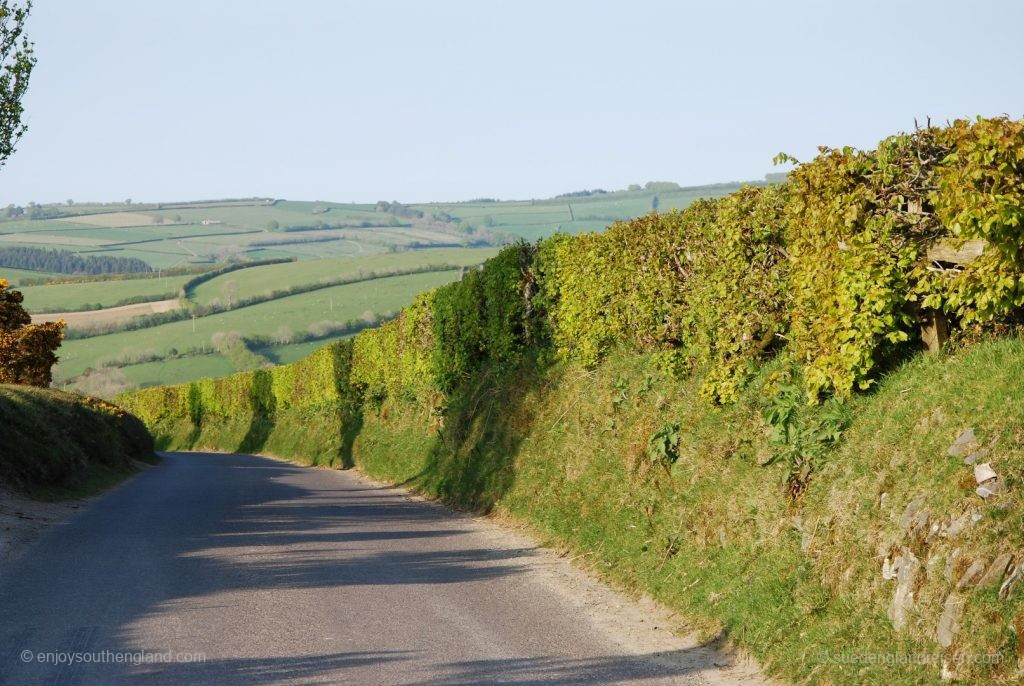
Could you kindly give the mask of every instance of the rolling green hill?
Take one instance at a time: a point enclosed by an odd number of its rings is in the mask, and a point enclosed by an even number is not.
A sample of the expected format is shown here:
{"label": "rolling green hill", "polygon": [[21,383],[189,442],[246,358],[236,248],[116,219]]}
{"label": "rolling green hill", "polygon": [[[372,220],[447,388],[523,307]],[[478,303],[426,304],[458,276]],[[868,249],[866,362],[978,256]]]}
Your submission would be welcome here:
{"label": "rolling green hill", "polygon": [[456,282],[419,295],[395,320],[330,344],[296,363],[120,396],[166,447],[269,453],[323,466],[353,468],[464,508],[511,516],[626,589],[650,595],[676,609],[711,640],[726,640],[749,650],[770,672],[795,682],[831,684],[1020,683],[1024,632],[1024,343],[1021,339],[1024,201],[1024,123],[1004,117],[955,122],[888,137],[874,150],[828,149],[792,171],[785,185],[742,189],[720,200],[695,203],[683,212],[645,216],[602,232],[512,245]]}
{"label": "rolling green hill", "polygon": [[[457,270],[450,270],[381,278],[320,289],[217,314],[130,331],[65,341],[58,351],[60,361],[54,370],[56,384],[61,385],[71,383],[88,370],[108,364],[145,360],[146,367],[135,371],[132,364],[124,366],[127,384],[180,382],[234,370],[215,350],[212,341],[216,333],[238,332],[245,337],[266,337],[278,341],[264,351],[268,359],[289,358],[290,340],[298,334],[311,333],[325,340],[345,334],[332,335],[331,331],[352,320],[372,320],[396,311],[409,302],[417,293],[457,279],[461,273]],[[156,363],[148,361],[155,357],[174,357],[183,354],[188,356]]]}
{"label": "rolling green hill", "polygon": [[645,189],[530,200],[443,203],[373,204],[257,199],[165,204],[107,204],[45,205],[34,210],[39,219],[27,219],[22,216],[0,220],[0,246],[26,246],[68,250],[83,255],[137,257],[159,270],[192,263],[206,264],[242,256],[251,259],[293,257],[302,260],[311,258],[374,255],[398,249],[496,244],[515,238],[533,240],[560,231],[571,233],[599,230],[614,221],[644,215],[656,205],[661,210],[684,208],[699,197],[719,197],[738,188],[739,183],[683,188],[669,184]]}
{"label": "rolling green hill", "polygon": [[96,281],[77,283],[61,283],[24,287],[20,288],[25,298],[25,306],[29,312],[63,312],[102,307],[114,307],[129,299],[154,298],[159,296],[176,297],[183,284],[192,277],[188,274],[168,277]]}
{"label": "rolling green hill", "polygon": [[375,271],[403,270],[434,265],[470,266],[480,264],[497,251],[491,248],[476,249],[433,249],[364,256],[311,260],[255,267],[228,273],[199,284],[189,296],[198,304],[208,304],[215,300],[222,301],[226,298],[242,299],[258,295],[268,290],[283,289],[337,279],[355,277]]}

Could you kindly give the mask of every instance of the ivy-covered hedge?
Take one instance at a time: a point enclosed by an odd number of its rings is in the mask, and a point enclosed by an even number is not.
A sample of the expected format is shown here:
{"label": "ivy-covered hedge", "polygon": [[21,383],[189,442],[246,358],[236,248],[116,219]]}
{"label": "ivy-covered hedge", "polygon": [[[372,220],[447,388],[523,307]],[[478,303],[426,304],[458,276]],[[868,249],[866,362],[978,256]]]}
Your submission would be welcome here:
{"label": "ivy-covered hedge", "polygon": [[756,363],[780,347],[789,329],[790,293],[789,285],[790,269],[784,242],[781,214],[788,193],[784,186],[743,189],[727,197],[714,201],[701,201],[688,212],[694,216],[688,227],[688,271],[681,313],[683,336],[682,353],[694,364],[706,369],[702,390],[705,396],[717,402],[734,402],[740,388],[750,376]]}
{"label": "ivy-covered hedge", "polygon": [[352,355],[350,382],[355,392],[364,397],[382,398],[388,395],[396,396],[417,389],[423,389],[431,386],[431,352],[433,348],[433,326],[435,290],[420,295],[392,321],[377,328],[363,331],[352,342]]}
{"label": "ivy-covered hedge", "polygon": [[[1024,228],[1024,122],[1002,118],[956,122],[946,129],[931,127],[885,139],[875,151],[822,149],[816,160],[798,166],[790,175],[786,235],[792,273],[792,354],[804,366],[808,389],[813,395],[833,391],[841,394],[873,384],[879,362],[916,336],[920,316],[935,311],[954,318],[954,324],[987,323],[1015,316],[1024,301],[1020,277],[1024,266],[1021,244]],[[958,266],[927,257],[929,249],[944,240],[953,249],[974,238],[985,241],[982,257]]]}
{"label": "ivy-covered hedge", "polygon": [[334,408],[350,400],[349,372],[351,364],[352,341],[348,340],[331,343],[309,356],[292,364],[240,373],[216,379],[203,379],[181,385],[149,388],[122,396],[122,403],[148,426],[153,426],[168,418],[189,417],[197,427],[206,422],[257,414],[270,415],[277,411],[295,408],[318,409],[325,407]]}
{"label": "ivy-covered hedge", "polygon": [[[625,345],[652,353],[653,363],[681,374],[698,367],[704,375],[703,394],[714,402],[729,403],[765,358],[781,353],[801,367],[810,399],[870,387],[886,360],[914,345],[922,321],[948,316],[952,327],[1014,320],[1024,303],[1024,122],[998,118],[955,122],[947,128],[929,127],[887,138],[873,151],[822,148],[815,160],[797,166],[782,185],[743,189],[718,200],[699,200],[686,209],[613,224],[605,233],[550,237],[535,245],[519,243],[505,248],[481,268],[468,271],[460,281],[420,296],[393,322],[359,334],[350,345],[351,367],[340,379],[336,367],[317,367],[331,356],[321,351],[301,364],[269,371],[275,408],[302,402],[334,401],[339,393],[358,399],[428,393],[450,394],[484,367],[510,367],[531,351],[543,360],[555,355],[594,365],[614,346]],[[196,382],[188,392],[206,412],[225,413],[247,406],[255,376],[242,376],[216,382]],[[959,265],[928,255],[941,242],[955,252],[966,240],[984,241],[982,256]],[[165,390],[136,393],[159,406]],[[332,376],[301,381],[307,373]]]}

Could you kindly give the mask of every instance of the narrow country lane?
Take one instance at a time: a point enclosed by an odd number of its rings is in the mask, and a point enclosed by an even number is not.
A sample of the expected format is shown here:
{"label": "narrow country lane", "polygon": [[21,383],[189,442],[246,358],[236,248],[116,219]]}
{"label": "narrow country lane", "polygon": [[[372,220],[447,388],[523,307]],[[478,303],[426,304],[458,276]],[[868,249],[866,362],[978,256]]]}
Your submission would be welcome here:
{"label": "narrow country lane", "polygon": [[68,522],[54,526],[0,574],[0,684],[208,683],[231,684],[294,683],[413,684],[549,683],[722,684],[757,682],[745,667],[715,667],[721,656],[653,627],[657,614],[619,599],[619,608],[601,607],[601,590],[580,573],[560,571],[566,564],[513,533],[364,480],[355,473],[305,468],[254,456],[170,452],[159,467],[148,470],[90,505]]}

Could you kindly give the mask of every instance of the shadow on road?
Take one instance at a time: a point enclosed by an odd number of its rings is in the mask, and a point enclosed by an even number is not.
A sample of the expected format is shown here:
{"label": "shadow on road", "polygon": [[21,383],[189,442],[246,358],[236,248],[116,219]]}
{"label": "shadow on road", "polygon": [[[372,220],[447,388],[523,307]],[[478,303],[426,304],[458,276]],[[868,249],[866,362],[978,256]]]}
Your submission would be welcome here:
{"label": "shadow on road", "polygon": [[[542,644],[532,658],[463,660],[477,654],[465,638],[500,625],[505,601],[489,598],[491,583],[523,573],[536,549],[487,547],[458,516],[390,489],[368,487],[350,478],[324,479],[317,471],[261,458],[235,455],[169,454],[160,469],[148,472],[38,542],[0,581],[0,596],[6,605],[0,632],[0,683],[111,683],[126,679],[157,683],[272,683],[284,681],[339,683],[479,684],[611,683],[682,676],[700,661],[685,658],[653,661],[651,656],[610,655],[576,660],[559,657]],[[203,663],[54,665],[22,662],[17,656],[23,651],[197,651],[208,655]],[[496,605],[478,629],[458,626],[456,598],[472,594]],[[316,627],[302,642],[289,634],[322,625],[333,625],[342,635],[318,636]],[[390,613],[376,617],[378,605]],[[279,625],[291,628],[277,635]]]}
{"label": "shadow on road", "polygon": [[[392,683],[407,686],[479,686],[483,684],[535,685],[616,684],[656,681],[671,683],[685,682],[687,677],[699,679],[700,661],[689,656],[702,648],[692,650],[625,656],[617,655],[577,660],[549,657],[432,663],[430,675],[417,675],[416,665],[410,662],[425,657],[413,651],[397,651],[334,653],[292,658],[282,657],[216,660],[203,663],[182,663],[142,669],[134,674],[149,684],[220,683],[270,684],[296,681],[318,683]],[[397,680],[369,678],[375,668],[383,669],[409,660],[407,677]],[[350,681],[344,677],[347,671],[359,671]]]}

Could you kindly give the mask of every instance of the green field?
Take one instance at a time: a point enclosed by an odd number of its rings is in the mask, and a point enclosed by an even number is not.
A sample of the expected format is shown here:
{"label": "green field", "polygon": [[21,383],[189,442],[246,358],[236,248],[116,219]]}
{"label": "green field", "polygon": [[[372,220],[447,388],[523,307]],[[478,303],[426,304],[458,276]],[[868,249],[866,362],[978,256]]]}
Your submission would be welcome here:
{"label": "green field", "polygon": [[569,233],[578,233],[601,230],[613,221],[641,216],[652,210],[654,196],[658,197],[658,211],[684,208],[698,198],[723,196],[737,189],[741,184],[731,183],[664,191],[620,191],[588,196],[519,201],[491,202],[439,203],[414,206],[428,212],[443,211],[476,225],[487,226],[492,230],[510,234],[532,241],[560,230]]}
{"label": "green field", "polygon": [[495,253],[495,249],[486,248],[482,249],[438,249],[366,256],[303,261],[255,267],[227,273],[197,286],[191,297],[196,303],[205,304],[228,297],[239,299],[261,294],[272,290],[317,283],[326,280],[355,278],[373,271],[402,270],[434,265],[469,266],[479,264]]}
{"label": "green field", "polygon": [[[157,385],[183,383],[203,377],[215,378],[234,373],[235,369],[225,357],[217,353],[183,357],[128,366],[121,369],[127,382],[133,387],[145,387]],[[257,350],[275,364],[289,364],[307,356],[315,350],[327,344],[330,340],[319,340],[304,343],[274,346]]]}
{"label": "green field", "polygon": [[26,279],[33,279],[50,277],[55,278],[59,276],[51,273],[9,268],[4,267],[0,267],[0,278],[4,278],[12,285],[17,285],[22,281]]}
{"label": "green field", "polygon": [[24,305],[29,312],[60,312],[84,309],[84,305],[108,307],[134,296],[153,296],[167,293],[177,294],[181,287],[192,275],[180,275],[171,277],[131,279],[31,286],[20,289],[25,296]]}
{"label": "green field", "polygon": [[[82,339],[65,341],[57,353],[61,359],[55,369],[55,377],[64,380],[72,379],[106,358],[118,357],[127,352],[151,352],[162,355],[173,349],[184,351],[191,348],[210,347],[213,333],[237,331],[244,335],[273,335],[282,327],[287,327],[296,333],[307,330],[310,325],[322,322],[340,322],[361,317],[369,311],[379,314],[396,311],[411,301],[415,295],[458,278],[461,272],[454,270],[392,277],[321,289],[197,319],[170,323],[148,328]],[[189,378],[197,378],[205,374],[197,372]]]}
{"label": "green field", "polygon": [[230,374],[236,371],[227,359],[220,354],[213,353],[206,355],[190,356],[140,364],[126,367],[121,370],[130,386],[142,387],[172,383],[179,383],[203,377],[216,377]]}
{"label": "green field", "polygon": [[[372,271],[403,270],[425,266],[446,264],[464,266],[479,264],[495,253],[495,248],[475,249],[436,249],[310,260],[250,268],[229,273],[199,285],[192,296],[195,301],[204,305],[223,298],[227,287],[234,298],[243,298],[261,294],[265,291],[317,283],[326,280],[355,277]],[[184,283],[195,275],[179,275],[159,278],[145,278],[29,286],[20,289],[25,297],[25,308],[31,312],[61,312],[112,306],[128,298],[166,294],[174,298]],[[38,272],[2,269],[0,275],[16,286],[20,279],[54,275]]]}
{"label": "green field", "polygon": [[[383,253],[394,247],[417,245],[455,246],[466,239],[453,227],[419,222],[420,235],[410,236],[405,231],[412,227],[362,226],[394,223],[411,224],[412,220],[401,220],[388,213],[375,212],[375,206],[318,202],[268,201],[193,203],[182,206],[128,205],[97,207],[58,207],[65,217],[34,220],[18,219],[0,222],[0,246],[24,246],[67,250],[84,255],[138,257],[158,270],[189,263],[210,263],[244,255],[254,259],[266,257],[285,257],[312,258]],[[313,227],[317,225],[338,226],[312,231],[284,232],[287,227]],[[267,241],[288,243],[267,247],[251,244]],[[311,237],[332,239],[314,242],[299,242]]]}
{"label": "green field", "polygon": [[[0,244],[69,250],[83,255],[137,257],[159,270],[190,263],[216,263],[231,258],[295,257],[300,260],[349,256],[367,256],[410,247],[492,245],[517,237],[532,241],[559,231],[574,233],[600,230],[613,221],[635,217],[650,212],[656,195],[659,209],[683,208],[699,197],[718,197],[738,188],[738,183],[664,190],[613,191],[589,196],[491,202],[411,203],[395,211],[378,211],[375,205],[321,201],[253,200],[163,204],[46,206],[64,214],[64,218],[0,220]],[[287,227],[317,227],[313,230],[285,231]]]}

